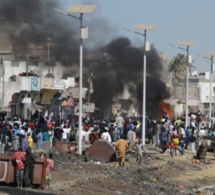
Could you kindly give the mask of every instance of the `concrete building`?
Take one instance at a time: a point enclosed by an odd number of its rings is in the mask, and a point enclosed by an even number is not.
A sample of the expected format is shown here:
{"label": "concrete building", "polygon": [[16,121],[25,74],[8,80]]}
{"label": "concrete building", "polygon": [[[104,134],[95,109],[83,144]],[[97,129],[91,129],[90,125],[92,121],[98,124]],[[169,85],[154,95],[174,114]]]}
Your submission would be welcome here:
{"label": "concrete building", "polygon": [[[46,60],[36,59],[38,60],[23,59],[21,60],[17,59],[13,59],[11,52],[0,52],[2,61],[0,68],[1,76],[0,85],[2,89],[0,92],[1,102],[1,110],[6,111],[8,116],[12,116],[19,115],[27,119],[31,118],[31,111],[34,112],[35,110],[44,111],[47,116],[51,113],[54,113],[54,115],[61,115],[67,117],[72,114],[74,114],[74,108],[75,104],[71,105],[71,102],[77,102],[79,97],[79,90],[75,90],[75,94],[71,93],[67,93],[68,89],[71,92],[71,88],[78,88],[75,80],[74,75],[70,75],[71,68],[68,68],[68,66],[64,66],[58,62],[46,63]],[[85,98],[87,92],[87,88],[83,88],[83,98]],[[70,100],[74,97],[74,101]],[[60,104],[64,101],[63,105]]]}
{"label": "concrete building", "polygon": [[[189,112],[196,112],[200,109],[203,113],[207,114],[209,113],[210,97],[210,73],[208,72],[196,72],[195,74],[189,75],[189,80],[188,99],[188,104]],[[171,87],[171,93],[172,97],[168,100],[164,101],[166,102],[173,106],[173,111],[175,116],[177,116],[185,113],[185,109],[184,104],[185,106],[186,92],[186,86],[179,86],[175,87]],[[212,109],[212,116],[215,111],[214,103],[215,99],[215,84],[213,80],[212,83],[211,95]]]}
{"label": "concrete building", "polygon": [[[208,114],[209,114],[210,98],[210,73],[208,72],[203,72],[199,73],[199,75],[200,81],[199,79],[200,92],[200,103],[199,107],[202,111],[203,113]],[[215,110],[214,106],[215,98],[215,85],[214,80],[212,80],[211,91],[211,96],[212,112],[212,116],[214,116]]]}

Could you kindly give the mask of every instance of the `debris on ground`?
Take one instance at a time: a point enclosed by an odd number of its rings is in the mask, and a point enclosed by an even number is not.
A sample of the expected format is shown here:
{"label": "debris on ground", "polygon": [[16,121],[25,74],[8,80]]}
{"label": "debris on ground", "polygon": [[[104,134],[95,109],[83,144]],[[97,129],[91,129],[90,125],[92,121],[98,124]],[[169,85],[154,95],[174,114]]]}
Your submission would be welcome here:
{"label": "debris on ground", "polygon": [[197,191],[209,191],[208,187],[203,188],[202,186],[208,186],[212,185],[213,180],[210,178],[214,178],[215,174],[215,169],[212,162],[209,164],[205,164],[200,161],[194,161],[193,157],[191,153],[186,154],[186,156],[174,156],[172,159],[169,154],[165,154],[147,155],[147,156],[140,165],[136,162],[135,156],[129,153],[126,158],[128,159],[124,167],[120,167],[117,162],[111,162],[107,163],[91,160],[85,163],[84,158],[77,157],[64,153],[60,153],[54,157],[54,159],[58,170],[53,172],[52,191],[58,194],[73,195],[94,195],[99,194],[108,195],[121,194],[125,195],[136,194],[152,195],[157,194],[167,195],[178,194],[190,195],[200,193]]}

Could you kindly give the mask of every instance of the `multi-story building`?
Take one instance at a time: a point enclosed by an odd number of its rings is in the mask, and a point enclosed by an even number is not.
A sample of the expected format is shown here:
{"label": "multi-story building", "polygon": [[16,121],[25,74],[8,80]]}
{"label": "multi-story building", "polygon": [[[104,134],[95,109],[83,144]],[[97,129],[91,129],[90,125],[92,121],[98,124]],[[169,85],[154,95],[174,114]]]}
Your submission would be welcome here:
{"label": "multi-story building", "polygon": [[[210,99],[210,73],[208,72],[197,72],[189,76],[189,78],[188,82],[189,86],[188,91],[188,106],[189,112],[196,112],[200,109],[203,113],[207,114],[209,113]],[[173,111],[175,116],[177,116],[185,113],[186,88],[186,87],[185,83],[184,85],[171,88],[171,96],[172,96],[169,100],[165,100],[174,108]],[[215,84],[212,79],[211,92],[211,96],[212,114],[212,116],[215,110],[214,106],[215,96]]]}
{"label": "multi-story building", "polygon": [[214,116],[215,108],[214,109],[215,95],[215,84],[213,80],[212,79],[211,88],[211,99],[210,96],[210,73],[208,72],[201,72],[198,74],[199,80],[199,85],[201,90],[200,91],[200,102],[199,107],[202,111],[203,113],[208,114],[209,114],[210,101],[211,101],[212,109],[212,116]]}
{"label": "multi-story building", "polygon": [[[79,95],[79,91],[76,85],[74,75],[71,74],[71,67],[64,66],[59,62],[49,61],[38,58],[15,59],[10,52],[0,52],[1,66],[1,72],[0,76],[1,78],[0,85],[2,89],[0,92],[1,106],[1,111],[6,111],[9,116],[19,115],[25,118],[30,118],[31,114],[36,110],[41,110],[45,111],[47,116],[52,112],[55,115],[60,115],[66,117],[74,113],[74,109],[75,105],[74,102],[78,102]],[[84,99],[87,92],[87,88],[83,88],[83,93],[82,95]],[[72,102],[71,99],[75,99]]]}

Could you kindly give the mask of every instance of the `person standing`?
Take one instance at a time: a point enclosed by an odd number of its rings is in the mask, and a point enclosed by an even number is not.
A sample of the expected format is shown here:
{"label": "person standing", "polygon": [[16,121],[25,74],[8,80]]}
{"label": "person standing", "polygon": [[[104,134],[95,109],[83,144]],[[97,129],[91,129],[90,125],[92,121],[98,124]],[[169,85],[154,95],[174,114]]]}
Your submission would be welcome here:
{"label": "person standing", "polygon": [[25,166],[24,181],[26,186],[28,187],[30,185],[32,188],[33,180],[33,176],[34,168],[35,158],[32,153],[31,151],[31,147],[29,147],[26,149],[25,162]]}
{"label": "person standing", "polygon": [[162,153],[165,153],[167,148],[168,136],[167,138],[168,134],[168,133],[164,126],[162,126],[160,135],[162,143]]}
{"label": "person standing", "polygon": [[126,149],[128,148],[128,143],[122,138],[120,139],[116,142],[116,149],[118,152],[118,156],[119,166],[124,166],[126,153]]}
{"label": "person standing", "polygon": [[18,133],[15,137],[14,135],[13,146],[13,150],[16,151],[17,151],[20,146],[20,142],[19,135]]}
{"label": "person standing", "polygon": [[19,124],[18,123],[14,123],[14,127],[13,134],[15,136],[20,132],[19,128]]}
{"label": "person standing", "polygon": [[64,132],[60,126],[56,126],[54,130],[54,137],[53,142],[54,140],[53,144],[55,147],[55,143],[58,141],[62,141],[62,136],[63,132]]}
{"label": "person standing", "polygon": [[15,162],[16,175],[17,187],[22,189],[23,187],[23,178],[25,166],[24,162],[25,160],[25,153],[21,151],[23,150],[20,147],[18,152],[17,150],[13,155],[13,159]]}
{"label": "person standing", "polygon": [[51,188],[50,187],[51,177],[51,173],[54,167],[53,154],[51,153],[49,153],[49,158],[47,159],[46,170],[46,182],[45,187]]}
{"label": "person standing", "polygon": [[161,123],[159,120],[156,125],[156,146],[159,147],[160,145],[160,139],[161,127]]}
{"label": "person standing", "polygon": [[6,152],[5,149],[7,142],[6,136],[8,131],[9,131],[9,128],[7,124],[2,130],[1,133],[1,153],[4,154]]}
{"label": "person standing", "polygon": [[103,132],[101,136],[101,139],[105,140],[110,143],[112,142],[111,137],[108,131],[109,129],[106,127],[105,127]]}
{"label": "person standing", "polygon": [[27,136],[23,134],[22,136],[21,134],[21,147],[23,152],[26,152],[26,149],[29,147],[28,140],[26,137]]}
{"label": "person standing", "polygon": [[171,139],[169,143],[168,142],[168,147],[170,150],[170,156],[173,158],[174,153],[175,149],[175,145],[172,138]]}
{"label": "person standing", "polygon": [[110,124],[109,133],[111,137],[112,142],[116,141],[114,134],[115,128],[114,129],[114,124]]}
{"label": "person standing", "polygon": [[182,133],[180,134],[179,135],[179,150],[181,155],[183,156],[184,154],[184,148],[185,146],[184,137]]}
{"label": "person standing", "polygon": [[52,126],[49,130],[50,140],[50,148],[52,148],[53,144],[54,133],[53,128]]}
{"label": "person standing", "polygon": [[50,135],[48,131],[48,129],[46,129],[43,133],[43,141],[45,142],[49,142],[50,140]]}
{"label": "person standing", "polygon": [[68,142],[68,138],[69,132],[70,134],[69,127],[68,129],[66,125],[63,126],[63,131],[62,136],[63,142]]}
{"label": "person standing", "polygon": [[136,150],[137,156],[136,161],[140,161],[139,162],[140,165],[143,157],[143,152],[145,152],[144,147],[140,139],[139,139],[136,145]]}
{"label": "person standing", "polygon": [[188,125],[185,131],[185,149],[188,149],[188,147],[190,140],[190,134],[189,127]]}
{"label": "person standing", "polygon": [[132,129],[128,131],[127,137],[127,141],[129,145],[129,149],[132,150],[134,145],[135,145],[136,141],[136,133],[135,129]]}
{"label": "person standing", "polygon": [[27,135],[28,143],[28,144],[31,149],[32,151],[34,147],[34,145],[33,138],[31,136],[29,132]]}
{"label": "person standing", "polygon": [[43,135],[40,128],[38,130],[39,132],[36,137],[37,141],[37,149],[40,149],[38,150],[42,149],[43,139]]}
{"label": "person standing", "polygon": [[179,143],[179,138],[177,136],[173,135],[172,140],[174,144],[174,147],[175,155],[177,155]]}
{"label": "person standing", "polygon": [[196,134],[195,129],[193,126],[191,129],[191,134],[190,139],[192,152],[194,155],[196,151],[196,136],[195,132]]}
{"label": "person standing", "polygon": [[117,135],[117,140],[119,140],[121,138],[123,129],[123,125],[125,121],[124,120],[121,114],[120,116],[118,113],[118,117],[116,119]]}

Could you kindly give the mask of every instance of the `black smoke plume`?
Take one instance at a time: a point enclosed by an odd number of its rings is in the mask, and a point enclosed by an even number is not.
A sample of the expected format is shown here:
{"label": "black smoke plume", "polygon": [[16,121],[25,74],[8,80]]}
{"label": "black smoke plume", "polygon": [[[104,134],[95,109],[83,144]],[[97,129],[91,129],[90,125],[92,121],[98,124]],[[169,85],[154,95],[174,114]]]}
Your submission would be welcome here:
{"label": "black smoke plume", "polygon": [[[77,33],[79,21],[60,14],[53,11],[53,9],[63,9],[58,0],[0,0],[0,35],[8,39],[8,44],[11,44],[14,51],[18,56],[23,56],[27,54],[32,46],[36,48],[41,46],[45,53],[47,48],[47,37],[51,38],[51,51],[50,56],[55,60],[59,61],[68,66],[68,70],[67,74],[71,72],[68,65],[75,61],[78,65],[79,51],[79,32]],[[125,86],[127,86],[133,100],[136,100],[136,106],[141,114],[142,104],[143,49],[132,46],[130,40],[126,38],[117,38],[106,45],[98,48],[93,51],[99,55],[93,68],[93,78],[94,92],[91,99],[102,112],[104,117],[110,110],[113,99],[117,99],[123,92]],[[165,85],[161,79],[161,74],[163,70],[162,66],[162,62],[158,55],[156,50],[153,48],[147,55],[147,94],[146,110],[147,114],[153,117],[157,117],[161,111],[158,104],[164,99],[169,97],[169,93]],[[85,68],[88,63],[84,63]],[[87,80],[87,77],[83,79]]]}
{"label": "black smoke plume", "polygon": [[[47,41],[48,37],[51,39],[50,44],[52,45],[51,56],[58,60],[66,62],[70,61],[78,56],[78,40],[75,32],[72,27],[71,17],[70,20],[64,15],[54,12],[53,9],[59,8],[60,10],[60,5],[57,0],[0,0],[0,17],[1,29],[7,29],[8,37],[9,41],[13,46],[14,51],[19,55],[25,55],[30,47],[30,44],[35,47],[43,45],[43,49],[47,49]],[[73,21],[74,24],[77,21]]]}
{"label": "black smoke plume", "polygon": [[[97,103],[98,107],[102,107],[104,110],[108,110],[108,106],[110,106],[113,99],[116,99],[123,91],[125,86],[128,86],[129,91],[132,99],[136,99],[136,107],[140,114],[142,113],[143,83],[143,49],[134,47],[131,43],[129,39],[125,38],[117,38],[104,47],[102,51],[106,58],[95,70],[95,74],[96,73],[94,82],[95,84],[95,92],[93,96]],[[162,115],[162,111],[159,105],[159,103],[165,99],[170,97],[170,93],[165,84],[161,79],[163,68],[162,61],[157,52],[155,48],[152,48],[150,52],[147,52],[147,62],[146,99],[146,113],[147,115],[158,119]],[[109,61],[107,57],[107,56],[109,56]]]}

